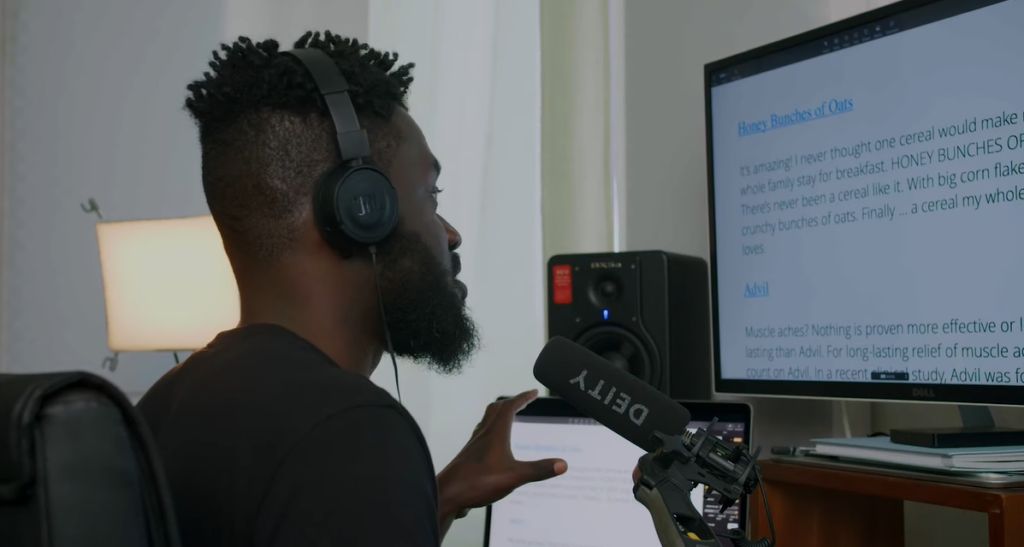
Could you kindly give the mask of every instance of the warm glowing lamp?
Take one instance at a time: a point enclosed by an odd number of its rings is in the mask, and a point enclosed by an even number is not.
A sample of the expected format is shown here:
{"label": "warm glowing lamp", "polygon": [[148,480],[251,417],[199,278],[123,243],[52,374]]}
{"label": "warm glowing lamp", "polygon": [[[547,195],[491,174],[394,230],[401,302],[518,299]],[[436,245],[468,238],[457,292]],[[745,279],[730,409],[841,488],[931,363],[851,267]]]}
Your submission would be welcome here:
{"label": "warm glowing lamp", "polygon": [[97,233],[105,300],[109,347],[113,352],[194,350],[203,347],[219,332],[233,328],[239,321],[239,300],[237,287],[218,232],[211,216],[138,221],[98,222]]}

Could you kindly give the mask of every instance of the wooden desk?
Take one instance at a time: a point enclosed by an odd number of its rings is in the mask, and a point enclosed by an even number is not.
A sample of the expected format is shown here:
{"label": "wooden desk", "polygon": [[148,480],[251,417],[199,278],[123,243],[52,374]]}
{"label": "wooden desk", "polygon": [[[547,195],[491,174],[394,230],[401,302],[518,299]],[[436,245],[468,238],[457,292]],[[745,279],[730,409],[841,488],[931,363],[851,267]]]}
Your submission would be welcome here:
{"label": "wooden desk", "polygon": [[[990,547],[1024,547],[1024,488],[984,488],[951,484],[851,470],[827,468],[805,464],[764,460],[760,462],[780,547],[864,547],[900,547],[904,546],[903,501],[912,501],[987,513]],[[751,537],[767,537],[769,532],[759,491],[750,499]]]}

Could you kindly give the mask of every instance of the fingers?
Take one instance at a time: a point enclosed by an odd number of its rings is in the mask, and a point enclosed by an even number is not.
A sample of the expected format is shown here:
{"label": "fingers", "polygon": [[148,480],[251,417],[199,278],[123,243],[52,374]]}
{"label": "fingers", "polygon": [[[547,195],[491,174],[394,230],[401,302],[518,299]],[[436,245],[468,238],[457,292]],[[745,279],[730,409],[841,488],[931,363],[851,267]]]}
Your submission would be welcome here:
{"label": "fingers", "polygon": [[532,389],[521,393],[513,397],[490,403],[486,408],[483,416],[480,421],[474,429],[474,432],[480,431],[488,425],[496,420],[507,421],[510,427],[513,416],[538,397],[538,390]]}
{"label": "fingers", "polygon": [[482,421],[488,421],[500,415],[513,415],[521,410],[538,397],[538,390],[533,389],[520,393],[513,397],[490,403],[487,407]]}
{"label": "fingers", "polygon": [[565,473],[568,468],[567,463],[561,459],[554,458],[541,460],[524,462],[517,462],[521,479],[523,483],[546,480]]}
{"label": "fingers", "polygon": [[506,421],[510,427],[514,416],[538,397],[538,390],[533,389],[521,393],[513,397],[502,402],[503,405],[498,414],[497,418]]}
{"label": "fingers", "polygon": [[515,415],[538,397],[538,391],[534,389],[519,394],[502,402],[503,405],[495,416],[495,426],[499,428],[507,439],[510,434]]}
{"label": "fingers", "polygon": [[512,422],[515,415],[539,396],[537,388],[520,393],[513,397],[490,403],[486,408],[484,415],[473,430],[473,436],[487,428],[496,422],[498,427],[502,430],[508,429],[510,431]]}
{"label": "fingers", "polygon": [[493,421],[506,422],[510,425],[514,416],[529,404],[538,397],[538,391],[534,389],[520,393],[514,397],[490,403],[487,408],[482,422],[489,422]]}
{"label": "fingers", "polygon": [[511,414],[517,413],[538,397],[539,393],[537,389],[532,389],[521,393],[505,401],[513,410]]}

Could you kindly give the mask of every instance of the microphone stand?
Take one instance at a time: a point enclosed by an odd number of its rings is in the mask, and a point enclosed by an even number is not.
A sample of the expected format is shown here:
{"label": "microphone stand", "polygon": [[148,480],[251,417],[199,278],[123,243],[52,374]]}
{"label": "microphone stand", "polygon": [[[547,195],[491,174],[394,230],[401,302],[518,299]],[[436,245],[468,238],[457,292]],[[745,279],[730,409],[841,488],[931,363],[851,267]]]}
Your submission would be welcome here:
{"label": "microphone stand", "polygon": [[[722,510],[726,509],[742,496],[753,492],[760,481],[759,471],[756,465],[757,450],[752,457],[743,446],[734,445],[729,448],[702,428],[691,434],[672,436],[655,433],[661,444],[660,448],[641,457],[638,464],[640,476],[633,489],[634,496],[651,513],[659,540],[663,547],[721,547],[718,537],[691,502],[690,492],[702,482],[722,495]],[[764,539],[754,542],[747,540],[741,530],[734,530],[724,536],[735,547],[771,547],[774,543],[774,526],[772,525],[772,540]]]}

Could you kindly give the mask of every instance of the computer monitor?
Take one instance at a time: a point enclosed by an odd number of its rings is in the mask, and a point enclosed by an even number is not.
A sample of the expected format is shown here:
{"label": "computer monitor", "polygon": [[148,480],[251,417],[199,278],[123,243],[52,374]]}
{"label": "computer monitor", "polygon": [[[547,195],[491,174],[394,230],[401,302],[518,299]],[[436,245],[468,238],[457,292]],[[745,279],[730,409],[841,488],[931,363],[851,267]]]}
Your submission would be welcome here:
{"label": "computer monitor", "polygon": [[1018,404],[1024,397],[1024,144],[1024,0],[943,0],[900,2],[705,66],[705,76],[716,390],[720,392],[796,396]]}
{"label": "computer monitor", "polygon": [[[527,545],[571,545],[577,547],[656,547],[660,546],[650,513],[633,496],[632,470],[645,452],[592,419],[582,415],[566,401],[556,398],[542,398],[534,401],[515,417],[511,435],[513,453],[518,459],[531,460],[558,457],[565,459],[569,466],[567,474],[547,481],[525,485],[488,508],[485,532],[485,547],[509,547]],[[709,433],[721,439],[749,445],[751,430],[750,407],[741,403],[682,402],[691,414],[691,421],[686,427],[691,431],[708,426],[712,419],[719,418]],[[699,486],[691,492],[691,501],[712,529],[720,534],[737,527],[745,528],[746,499],[721,512],[720,496]]]}

